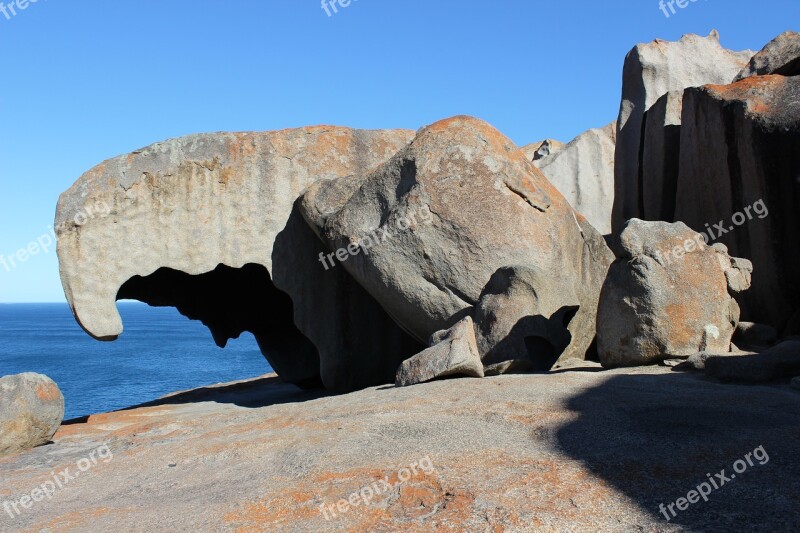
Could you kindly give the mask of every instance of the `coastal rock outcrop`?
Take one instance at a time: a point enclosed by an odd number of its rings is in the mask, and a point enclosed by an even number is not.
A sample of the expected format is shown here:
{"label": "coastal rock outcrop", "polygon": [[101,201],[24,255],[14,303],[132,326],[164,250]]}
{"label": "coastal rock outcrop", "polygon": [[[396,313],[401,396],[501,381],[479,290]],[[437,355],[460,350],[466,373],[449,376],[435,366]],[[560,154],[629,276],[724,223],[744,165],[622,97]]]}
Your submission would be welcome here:
{"label": "coastal rock outcrop", "polygon": [[676,42],[657,40],[650,43],[637,45],[627,56],[624,63],[622,99],[618,121],[618,133],[615,158],[615,188],[612,227],[615,233],[620,232],[626,221],[635,218],[643,218],[642,180],[646,179],[642,165],[642,147],[646,112],[665,94],[707,84],[729,84],[752,57],[753,51],[733,52],[722,47],[719,42],[719,34],[714,30],[708,37],[686,35]]}
{"label": "coastal rock outcrop", "polygon": [[396,378],[396,386],[401,387],[422,383],[436,379],[453,376],[475,377],[480,378],[484,377],[484,370],[476,343],[473,322],[471,317],[466,317],[447,331],[438,332],[431,338],[435,343],[428,349],[403,362],[398,371]]}
{"label": "coastal rock outcrop", "polygon": [[394,155],[414,137],[408,130],[370,131],[324,126],[272,132],[201,134],[163,142],[105,162],[83,175],[59,200],[56,223],[61,276],[67,298],[79,323],[94,337],[111,341],[122,333],[122,323],[114,302],[119,299],[139,299],[152,305],[173,306],[188,317],[205,322],[220,345],[248,330],[255,335],[272,367],[287,381],[310,387],[321,383],[334,390],[348,390],[393,380],[398,364],[423,347],[403,333],[383,310],[341,267],[321,266],[319,258],[330,252],[303,221],[294,203],[313,182],[366,173]]}
{"label": "coastal rock outcrop", "polygon": [[632,219],[621,234],[616,251],[618,258],[611,267],[601,294],[597,318],[597,333],[599,358],[604,367],[633,366],[654,363],[673,356],[687,356],[704,351],[725,353],[731,350],[731,339],[739,319],[739,307],[729,293],[743,291],[749,286],[752,267],[748,261],[730,257],[723,245],[707,246],[702,236],[681,223],[649,222]]}
{"label": "coastal rock outcrop", "polygon": [[37,447],[48,443],[61,425],[65,411],[64,398],[58,386],[48,376],[32,373],[0,377],[0,456],[11,454]]}
{"label": "coastal rock outcrop", "polygon": [[[511,141],[483,121],[468,117],[453,117],[420,130],[415,139],[388,162],[371,173],[345,180],[313,184],[302,200],[302,215],[332,249],[354,249],[343,265],[404,329],[420,341],[470,315],[480,299],[485,286],[498,270],[511,266],[523,266],[541,273],[535,290],[547,301],[574,294],[578,300],[563,303],[577,306],[573,320],[587,328],[586,335],[575,338],[564,352],[583,358],[591,343],[597,296],[612,256],[603,239]],[[493,347],[483,343],[482,357]],[[541,314],[534,306],[527,311],[534,315]]]}
{"label": "coastal rock outcrop", "polygon": [[614,196],[614,160],[617,123],[612,123],[602,128],[591,129],[577,137],[572,141],[556,150],[550,149],[548,144],[547,153],[544,153],[544,145],[534,152],[533,162],[568,201],[573,208],[586,217],[590,224],[604,235],[611,233],[611,213]]}

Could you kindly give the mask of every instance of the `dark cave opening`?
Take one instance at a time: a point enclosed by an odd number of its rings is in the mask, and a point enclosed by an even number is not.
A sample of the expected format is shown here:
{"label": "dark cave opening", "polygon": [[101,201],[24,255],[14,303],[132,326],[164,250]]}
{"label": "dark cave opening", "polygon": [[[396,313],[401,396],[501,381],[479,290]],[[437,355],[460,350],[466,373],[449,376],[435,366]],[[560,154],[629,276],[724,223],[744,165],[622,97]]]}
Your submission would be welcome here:
{"label": "dark cave opening", "polygon": [[240,268],[219,265],[212,271],[196,276],[169,268],[161,268],[147,276],[135,276],[122,285],[117,295],[117,300],[126,299],[137,300],[155,307],[174,307],[187,318],[200,321],[209,328],[217,345],[224,348],[230,339],[236,339],[247,330],[254,335],[263,354],[274,370],[289,381],[305,388],[322,387],[319,371],[319,354],[312,342],[299,331],[294,322],[293,302],[289,296],[275,287],[268,271],[263,265],[248,264]]}

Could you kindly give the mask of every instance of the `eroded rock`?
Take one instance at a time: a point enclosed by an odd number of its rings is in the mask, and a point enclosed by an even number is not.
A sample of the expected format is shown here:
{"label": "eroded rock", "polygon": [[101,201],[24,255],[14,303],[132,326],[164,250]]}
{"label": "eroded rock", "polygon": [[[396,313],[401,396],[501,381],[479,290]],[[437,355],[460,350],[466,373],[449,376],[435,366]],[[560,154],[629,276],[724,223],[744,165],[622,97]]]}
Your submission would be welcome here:
{"label": "eroded rock", "polygon": [[458,376],[484,378],[484,370],[476,343],[473,322],[470,317],[466,317],[448,330],[441,332],[436,336],[438,342],[426,350],[404,361],[398,370],[396,378],[396,386],[401,387],[417,384],[445,377]]}
{"label": "eroded rock", "polygon": [[0,456],[19,452],[49,443],[61,424],[65,411],[64,398],[56,383],[46,376],[32,373],[0,377]]}
{"label": "eroded rock", "polygon": [[752,267],[747,261],[730,257],[722,245],[707,246],[702,237],[681,223],[649,222],[633,219],[626,225],[615,250],[618,258],[611,267],[601,294],[597,318],[598,348],[600,360],[605,367],[630,366],[654,363],[675,356],[686,356],[705,351],[727,353],[730,349],[732,336],[739,319],[739,307],[729,293],[744,289],[749,282]]}
{"label": "eroded rock", "polygon": [[313,183],[367,172],[390,158],[413,138],[413,132],[402,130],[370,131],[324,126],[272,132],[203,134],[166,141],[108,161],[87,172],[60,198],[57,215],[58,254],[64,291],[78,321],[93,337],[111,341],[122,333],[122,323],[114,302],[120,298],[138,299],[154,305],[172,305],[190,318],[204,321],[220,345],[248,330],[256,337],[272,367],[286,380],[303,386],[321,383],[334,390],[346,390],[393,381],[398,364],[422,347],[407,337],[357,283],[339,266],[322,265],[319,258],[330,252],[306,225],[295,206],[297,198]]}
{"label": "eroded rock", "polygon": [[[555,301],[564,294],[564,305],[578,305],[574,320],[587,326],[590,338],[598,291],[612,256],[599,233],[580,215],[576,213],[557,190],[509,139],[481,120],[457,116],[422,129],[412,143],[374,172],[347,180],[317,183],[303,198],[302,211],[307,221],[332,249],[352,246],[363,251],[348,259],[343,265],[404,329],[423,342],[436,331],[446,329],[471,312],[487,283],[500,268],[517,265],[541,272],[541,284],[535,288],[546,301]],[[564,352],[583,356],[590,344],[581,336]],[[390,235],[366,246],[365,239],[377,233]],[[491,344],[482,344],[482,357],[492,348]]]}

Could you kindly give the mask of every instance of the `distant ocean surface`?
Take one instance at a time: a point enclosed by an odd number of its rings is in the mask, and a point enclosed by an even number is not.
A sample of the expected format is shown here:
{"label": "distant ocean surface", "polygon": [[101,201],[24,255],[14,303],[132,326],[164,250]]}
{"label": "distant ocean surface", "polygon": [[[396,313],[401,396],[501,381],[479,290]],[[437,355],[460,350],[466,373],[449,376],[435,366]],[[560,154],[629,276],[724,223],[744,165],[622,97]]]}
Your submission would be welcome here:
{"label": "distant ocean surface", "polygon": [[224,350],[216,346],[208,329],[201,322],[188,320],[172,308],[153,308],[141,303],[121,302],[117,304],[123,319],[124,332],[115,342],[100,342],[89,337],[76,322],[67,304],[0,304],[0,376],[25,372],[35,372],[47,375],[59,385],[66,400],[66,419],[118,409],[153,400],[169,393],[201,386],[259,376],[273,371],[259,350],[253,335],[245,332],[239,340],[231,340]]}

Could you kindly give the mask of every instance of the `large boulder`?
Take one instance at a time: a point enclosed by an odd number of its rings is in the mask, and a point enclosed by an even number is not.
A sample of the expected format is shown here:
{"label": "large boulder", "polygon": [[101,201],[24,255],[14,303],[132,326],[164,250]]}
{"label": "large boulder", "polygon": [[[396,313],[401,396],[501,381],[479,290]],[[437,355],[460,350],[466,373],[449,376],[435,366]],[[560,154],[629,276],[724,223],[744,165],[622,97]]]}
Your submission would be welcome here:
{"label": "large boulder", "polygon": [[[614,195],[614,160],[616,140],[616,123],[612,123],[604,127],[588,130],[560,149],[534,159],[534,163],[567,200],[574,209],[582,214],[603,235],[611,233],[611,213]],[[541,148],[535,154],[541,154]]]}
{"label": "large boulder", "polygon": [[800,33],[788,31],[778,36],[752,57],[749,63],[737,76],[734,81],[740,81],[748,77],[754,76],[775,74],[787,76],[800,75]]}
{"label": "large boulder", "polygon": [[55,382],[43,375],[31,373],[0,377],[0,456],[15,453],[43,445],[49,442],[63,421],[65,406],[63,395]]}
{"label": "large boulder", "polygon": [[[576,213],[558,191],[510,140],[486,123],[470,117],[454,117],[422,129],[410,144],[376,171],[347,180],[317,183],[304,197],[301,210],[309,223],[331,248],[361,250],[342,264],[405,330],[422,342],[438,330],[446,329],[473,312],[491,278],[498,270],[511,266],[528,268],[540,273],[534,290],[547,302],[563,297],[563,305],[576,306],[575,324],[585,324],[591,337],[598,293],[612,256],[598,232],[580,215]],[[564,352],[583,357],[591,342],[580,336]],[[528,308],[529,315],[549,315],[550,309]],[[482,357],[492,350],[491,343],[483,346]]]}
{"label": "large boulder", "polygon": [[725,244],[733,255],[751,260],[755,270],[752,289],[739,298],[744,319],[770,325],[784,333],[800,307],[800,286],[797,273],[800,255],[797,229],[800,225],[800,179],[800,77],[752,76],[734,84],[689,89],[684,93],[679,173],[675,218]]}
{"label": "large boulder", "polygon": [[618,258],[611,267],[601,294],[597,318],[598,351],[601,363],[606,367],[632,366],[650,364],[675,356],[688,356],[702,351],[726,353],[730,351],[732,337],[739,319],[739,307],[729,293],[743,291],[749,286],[752,267],[748,261],[729,257],[723,245],[707,246],[702,236],[681,223],[649,222],[631,219],[621,234],[615,251]]}
{"label": "large boulder", "polygon": [[642,149],[645,114],[661,97],[669,92],[711,83],[722,84],[731,82],[753,55],[752,51],[733,52],[720,46],[718,33],[714,31],[707,37],[686,35],[676,42],[657,40],[650,43],[637,45],[626,57],[624,62],[622,99],[618,121],[618,134],[615,159],[615,189],[612,225],[614,232],[618,233],[629,218],[643,218],[641,180],[647,179],[642,170]]}
{"label": "large boulder", "polygon": [[398,370],[396,378],[396,386],[400,387],[427,382],[436,379],[459,376],[480,378],[484,377],[484,369],[476,343],[472,318],[468,316],[448,330],[438,332],[433,337],[434,342],[431,347],[403,362]]}
{"label": "large boulder", "polygon": [[202,134],[163,142],[102,163],[82,176],[59,200],[56,222],[61,275],[67,299],[79,323],[90,335],[103,340],[116,340],[124,328],[114,302],[123,298],[138,299],[154,305],[172,305],[188,317],[204,321],[220,346],[245,331],[252,331],[273,368],[287,381],[307,386],[321,383],[334,390],[346,390],[393,381],[398,364],[422,347],[399,329],[385,312],[342,268],[321,264],[320,258],[330,252],[304,222],[294,204],[312,183],[366,173],[391,157],[413,138],[414,132],[403,130],[369,131],[323,126],[272,132]]}

